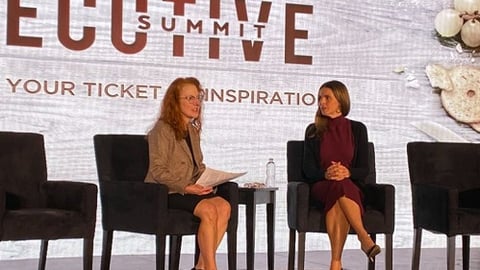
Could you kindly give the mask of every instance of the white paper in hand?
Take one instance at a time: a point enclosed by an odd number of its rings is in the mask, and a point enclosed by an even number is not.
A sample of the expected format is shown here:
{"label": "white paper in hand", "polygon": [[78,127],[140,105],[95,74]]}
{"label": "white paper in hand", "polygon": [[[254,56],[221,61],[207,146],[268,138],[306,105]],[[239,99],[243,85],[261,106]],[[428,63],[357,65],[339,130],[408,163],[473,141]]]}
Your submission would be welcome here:
{"label": "white paper in hand", "polygon": [[200,177],[195,183],[205,187],[214,187],[221,184],[234,179],[241,176],[245,175],[247,172],[238,173],[234,173],[228,172],[212,169],[207,167],[203,173]]}

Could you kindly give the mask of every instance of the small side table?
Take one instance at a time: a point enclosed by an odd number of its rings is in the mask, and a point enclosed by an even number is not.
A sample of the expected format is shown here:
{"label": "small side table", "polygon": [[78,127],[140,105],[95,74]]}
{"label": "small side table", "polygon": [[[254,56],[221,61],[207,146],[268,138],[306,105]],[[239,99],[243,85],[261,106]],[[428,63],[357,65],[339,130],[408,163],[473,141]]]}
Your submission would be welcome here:
{"label": "small side table", "polygon": [[246,205],[246,240],[247,270],[254,270],[255,228],[256,206],[258,204],[266,204],[267,216],[267,248],[268,270],[274,270],[274,236],[275,204],[275,194],[278,189],[277,187],[259,188],[249,188],[239,187],[239,204],[243,204]]}

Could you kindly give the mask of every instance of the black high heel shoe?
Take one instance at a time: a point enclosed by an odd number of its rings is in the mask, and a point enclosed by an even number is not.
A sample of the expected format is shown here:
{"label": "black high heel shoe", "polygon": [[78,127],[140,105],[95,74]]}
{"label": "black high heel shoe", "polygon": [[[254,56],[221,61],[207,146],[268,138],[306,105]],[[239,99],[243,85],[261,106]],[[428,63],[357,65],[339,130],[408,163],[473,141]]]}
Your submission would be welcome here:
{"label": "black high heel shoe", "polygon": [[381,248],[377,245],[375,244],[367,251],[365,253],[368,259],[372,262],[374,261],[375,256],[379,254],[381,252]]}

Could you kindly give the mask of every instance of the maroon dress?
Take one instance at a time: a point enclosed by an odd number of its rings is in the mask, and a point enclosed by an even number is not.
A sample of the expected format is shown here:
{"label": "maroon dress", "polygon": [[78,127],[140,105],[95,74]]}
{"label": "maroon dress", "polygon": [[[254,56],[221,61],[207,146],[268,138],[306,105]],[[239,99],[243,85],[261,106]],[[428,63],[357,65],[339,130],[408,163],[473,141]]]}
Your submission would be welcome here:
{"label": "maroon dress", "polygon": [[[323,135],[320,145],[320,166],[325,170],[335,162],[341,162],[345,167],[350,168],[354,153],[354,143],[350,120],[342,116],[329,120],[328,129]],[[320,202],[324,205],[324,209],[325,213],[329,211],[337,201],[341,197],[345,196],[354,201],[359,205],[362,215],[364,210],[362,205],[363,195],[361,191],[349,177],[339,181],[334,181],[323,179],[317,182],[312,185],[311,194],[312,198]]]}

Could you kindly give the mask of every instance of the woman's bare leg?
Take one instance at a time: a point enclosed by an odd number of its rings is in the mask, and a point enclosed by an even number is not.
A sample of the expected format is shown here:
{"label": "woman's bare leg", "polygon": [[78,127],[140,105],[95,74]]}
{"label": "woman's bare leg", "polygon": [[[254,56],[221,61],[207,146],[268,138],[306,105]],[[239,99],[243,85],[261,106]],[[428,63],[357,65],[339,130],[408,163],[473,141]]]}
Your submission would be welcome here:
{"label": "woman's bare leg", "polygon": [[356,202],[344,196],[344,197],[339,198],[338,202],[345,216],[349,223],[355,231],[361,243],[361,247],[363,251],[367,251],[375,244],[367,232],[363,224],[360,207]]}
{"label": "woman's bare leg", "polygon": [[200,218],[200,223],[199,228],[197,233],[199,249],[200,249],[200,255],[199,260],[196,267],[200,269],[209,270],[217,270],[216,263],[215,253],[217,245],[217,234],[218,236],[217,223],[218,215],[217,210],[214,204],[208,199],[204,199],[197,204],[194,211],[194,215]]}
{"label": "woman's bare leg", "polygon": [[[213,197],[215,198],[206,199],[201,202],[206,201],[210,204],[209,205],[215,207],[216,217],[215,228],[215,232],[209,231],[208,230],[209,236],[214,236],[213,243],[214,243],[214,247],[212,252],[213,256],[213,260],[215,261],[215,257],[216,251],[221,242],[224,235],[226,231],[230,217],[231,209],[230,204],[224,199],[220,197]],[[196,267],[198,269],[210,269],[207,265],[204,256],[200,238],[200,227],[199,229],[199,239],[200,255]],[[206,249],[211,251],[211,248]],[[203,221],[200,225],[202,226]]]}
{"label": "woman's bare leg", "polygon": [[331,250],[331,257],[330,270],[340,270],[342,266],[341,259],[344,246],[350,227],[347,219],[344,214],[342,209],[338,201],[337,201],[331,209],[327,212],[326,217],[326,227],[328,235],[330,240]]}
{"label": "woman's bare leg", "polygon": [[218,214],[217,225],[216,245],[216,249],[219,246],[227,229],[228,223],[230,218],[231,210],[230,204],[224,199],[221,197],[215,197],[211,199],[210,199],[217,209],[216,209]]}

